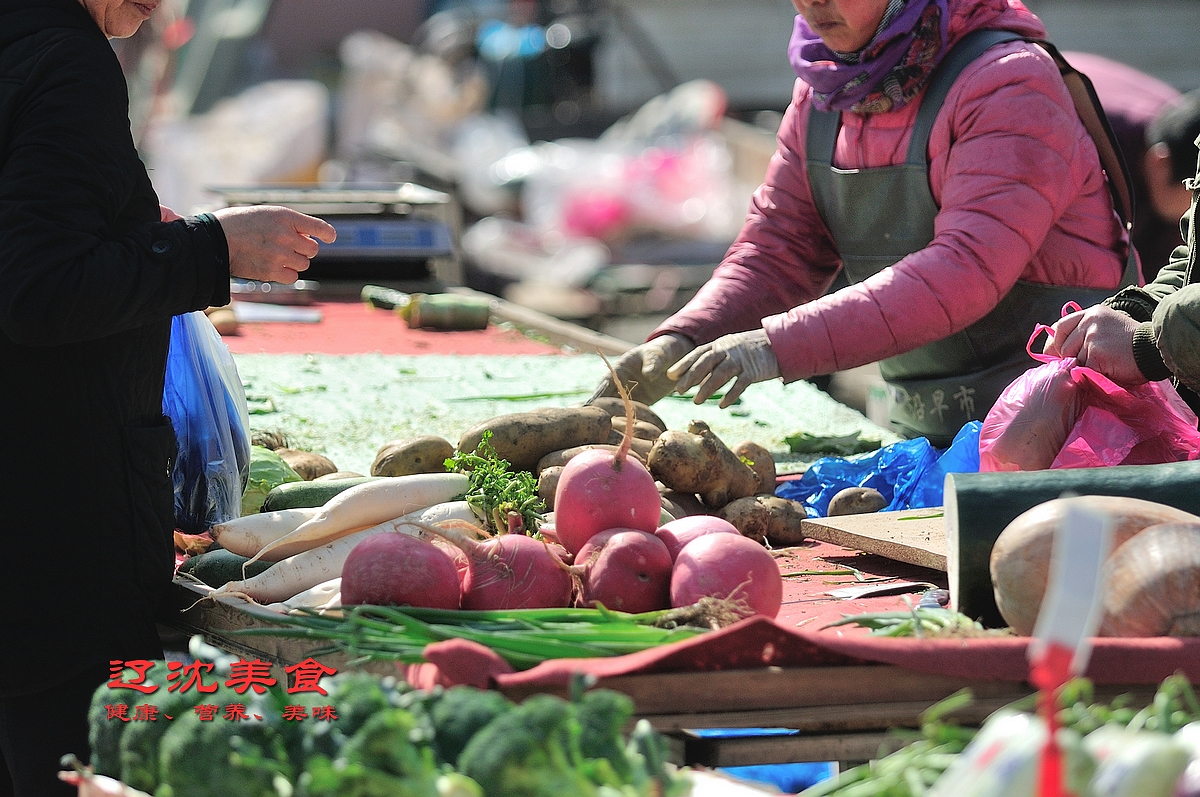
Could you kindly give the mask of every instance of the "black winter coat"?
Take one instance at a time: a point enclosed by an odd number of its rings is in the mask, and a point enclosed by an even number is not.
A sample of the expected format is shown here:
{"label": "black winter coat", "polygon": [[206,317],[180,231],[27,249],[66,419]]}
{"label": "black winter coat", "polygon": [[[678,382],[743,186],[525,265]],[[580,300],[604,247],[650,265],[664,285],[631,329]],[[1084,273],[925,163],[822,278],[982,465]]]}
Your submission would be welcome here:
{"label": "black winter coat", "polygon": [[130,134],[126,83],[111,45],[77,0],[0,0],[0,375],[0,588],[5,606],[0,613],[0,695],[43,689],[102,660],[142,658],[159,649],[153,623],[171,577],[173,512],[169,469],[175,450],[175,435],[161,408],[171,316],[229,301],[228,249],[218,222],[209,216],[162,224],[157,198]]}

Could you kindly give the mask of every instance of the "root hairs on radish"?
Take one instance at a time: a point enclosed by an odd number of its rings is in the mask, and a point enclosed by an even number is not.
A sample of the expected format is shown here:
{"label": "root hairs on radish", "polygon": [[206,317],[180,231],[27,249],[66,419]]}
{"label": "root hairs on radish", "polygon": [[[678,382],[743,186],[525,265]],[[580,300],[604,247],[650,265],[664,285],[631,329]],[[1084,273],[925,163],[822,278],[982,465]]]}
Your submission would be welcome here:
{"label": "root hairs on radish", "polygon": [[496,610],[530,608],[563,608],[570,604],[573,586],[569,569],[565,562],[566,552],[558,547],[522,534],[502,534],[480,542],[473,537],[479,530],[471,524],[461,521],[449,521],[438,524],[414,523],[417,527],[443,538],[459,548],[466,554],[469,564],[463,583],[463,609]]}
{"label": "root hairs on radish", "polygon": [[634,407],[628,390],[605,359],[625,406],[627,420],[621,443],[613,454],[599,449],[585,451],[570,459],[563,468],[555,492],[555,530],[561,544],[574,555],[595,534],[608,529],[621,527],[652,533],[657,529],[661,513],[661,500],[653,476],[637,459],[629,456],[635,425]]}

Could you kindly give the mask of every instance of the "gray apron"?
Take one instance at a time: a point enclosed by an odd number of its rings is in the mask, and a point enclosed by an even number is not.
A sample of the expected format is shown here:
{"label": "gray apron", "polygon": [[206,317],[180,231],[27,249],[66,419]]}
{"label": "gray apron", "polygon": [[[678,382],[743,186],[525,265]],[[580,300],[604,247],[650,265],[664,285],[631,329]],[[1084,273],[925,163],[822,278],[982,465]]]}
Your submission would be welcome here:
{"label": "gray apron", "polygon": [[[816,206],[836,243],[849,284],[859,283],[928,245],[934,239],[934,220],[939,210],[929,187],[927,145],[934,121],[953,82],[964,67],[996,43],[1023,38],[1012,32],[985,30],[967,36],[950,51],[934,73],[920,105],[905,162],[895,166],[857,170],[837,169],[831,163],[841,118],[840,112],[811,110],[807,134],[807,172]],[[1036,324],[1057,321],[1064,304],[1072,300],[1085,307],[1102,301],[1116,291],[1018,282],[987,316],[958,333],[879,363],[890,394],[889,421],[898,432],[909,437],[926,436],[934,446],[946,447],[965,423],[983,418],[1004,389],[1020,374],[1037,364],[1026,352],[1026,344]],[[1131,250],[1123,284],[1136,282],[1137,266]]]}

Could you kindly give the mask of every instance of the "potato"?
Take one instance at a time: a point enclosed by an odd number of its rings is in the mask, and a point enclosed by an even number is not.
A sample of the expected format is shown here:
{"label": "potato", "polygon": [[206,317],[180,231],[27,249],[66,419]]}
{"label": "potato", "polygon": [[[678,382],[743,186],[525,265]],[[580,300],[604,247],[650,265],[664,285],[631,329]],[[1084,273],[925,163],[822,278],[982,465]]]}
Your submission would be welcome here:
{"label": "potato", "polygon": [[[665,432],[668,428],[665,422],[645,403],[633,401],[635,420],[647,422]],[[594,400],[590,406],[602,408],[613,417],[625,418],[626,414],[625,404],[621,398],[613,396],[614,397],[601,397]]]}
{"label": "potato", "polygon": [[759,477],[759,488],[756,493],[773,494],[776,488],[777,473],[774,459],[772,455],[766,448],[759,444],[751,441],[742,441],[731,449],[742,460],[747,462]]}
{"label": "potato", "polygon": [[554,510],[554,499],[559,478],[563,470],[563,466],[552,466],[539,470],[537,486],[538,494],[545,504],[548,512]]}
{"label": "potato", "polygon": [[425,435],[409,439],[392,441],[381,446],[376,455],[370,470],[370,475],[391,477],[427,473],[438,473],[446,471],[444,461],[454,455],[454,447],[450,442],[437,435]]}
{"label": "potato", "polygon": [[314,481],[334,481],[343,479],[358,478],[362,478],[363,474],[350,471],[336,471],[336,472],[325,474],[314,479]]}
{"label": "potato", "polygon": [[660,483],[660,494],[663,507],[676,519],[687,516],[707,514],[708,510],[702,503],[697,495],[692,493],[687,493],[671,490]]}
{"label": "potato", "polygon": [[[604,443],[584,445],[558,451],[552,451],[540,459],[533,472],[539,476],[547,468],[565,465],[572,457],[589,449],[602,449],[617,452],[618,445]],[[630,455],[636,458],[645,465],[649,446],[638,446],[636,439],[630,450]],[[643,449],[645,453],[639,452],[639,447]],[[643,443],[648,441],[639,441]]]}
{"label": "potato", "polygon": [[[638,439],[648,440],[652,441],[662,434],[665,430],[649,422],[637,420],[635,423],[633,436]],[[612,419],[612,426],[615,432],[621,435],[625,432],[626,420],[623,416],[614,416]]]}
{"label": "potato", "polygon": [[463,434],[458,445],[458,452],[474,452],[486,431],[492,431],[491,444],[499,456],[509,462],[513,470],[534,471],[540,459],[549,453],[584,445],[605,443],[612,429],[611,416],[600,407],[550,408],[499,416],[476,425]]}
{"label": "potato", "polygon": [[650,470],[656,479],[674,490],[698,494],[705,506],[710,509],[718,509],[735,499],[756,494],[759,487],[759,476],[723,443],[703,421],[691,421],[687,431],[669,430],[655,441],[648,457]]}
{"label": "potato", "polygon": [[738,528],[743,535],[775,547],[787,547],[801,544],[805,539],[802,529],[802,521],[808,518],[804,506],[798,502],[771,495],[761,494],[741,498],[729,503],[716,514]]}
{"label": "potato", "polygon": [[849,487],[838,492],[830,500],[827,513],[829,517],[878,512],[889,504],[888,500],[876,489],[865,487]]}
{"label": "potato", "polygon": [[331,460],[322,455],[310,452],[288,448],[278,448],[274,451],[282,459],[304,480],[310,481],[327,474],[337,472],[338,468]]}

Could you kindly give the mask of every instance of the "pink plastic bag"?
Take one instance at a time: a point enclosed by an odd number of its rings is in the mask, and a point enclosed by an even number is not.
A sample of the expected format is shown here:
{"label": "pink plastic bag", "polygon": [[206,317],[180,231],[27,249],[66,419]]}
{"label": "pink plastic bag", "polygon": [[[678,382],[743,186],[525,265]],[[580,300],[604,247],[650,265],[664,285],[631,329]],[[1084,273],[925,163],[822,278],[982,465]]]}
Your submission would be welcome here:
{"label": "pink plastic bag", "polygon": [[1057,358],[1032,351],[1033,340],[1049,327],[1038,325],[1027,346],[1030,356],[1043,363],[1019,376],[1006,388],[984,419],[980,433],[980,471],[1032,470],[1163,463],[1196,459],[1200,453],[1200,437],[1196,416],[1167,380],[1123,388],[1096,370],[1078,364],[1074,358]]}

